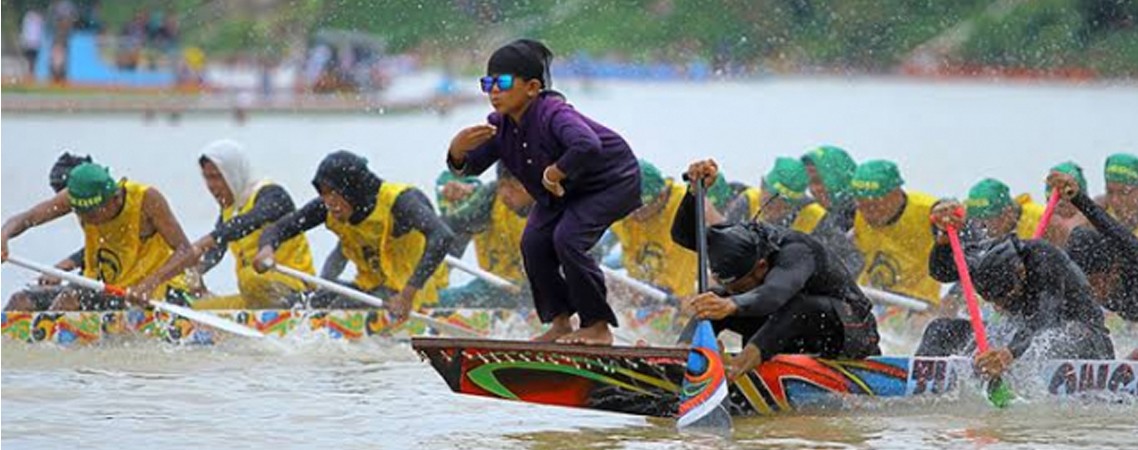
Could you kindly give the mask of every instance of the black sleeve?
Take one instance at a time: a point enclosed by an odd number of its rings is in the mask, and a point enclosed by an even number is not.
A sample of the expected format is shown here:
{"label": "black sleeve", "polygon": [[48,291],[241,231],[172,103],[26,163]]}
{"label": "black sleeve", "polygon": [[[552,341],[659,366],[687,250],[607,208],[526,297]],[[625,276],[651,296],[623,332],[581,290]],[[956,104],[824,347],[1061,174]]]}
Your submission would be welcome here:
{"label": "black sleeve", "polygon": [[[953,283],[959,281],[959,275],[957,271],[951,245],[936,243],[930,253],[929,260],[929,273],[931,278],[942,283]],[[975,267],[979,262],[978,256],[983,247],[992,245],[999,240],[989,240],[977,242],[961,242],[962,249],[965,255],[965,259],[969,268]]]}
{"label": "black sleeve", "polygon": [[242,238],[268,224],[279,219],[295,209],[292,199],[282,187],[274,184],[263,187],[258,192],[251,211],[238,215],[218,225],[211,234],[218,245],[223,247],[228,243]]}
{"label": "black sleeve", "polygon": [[284,241],[324,223],[327,215],[326,207],[320,198],[316,198],[307,203],[300,209],[286,215],[265,229],[259,240],[259,247],[271,246],[275,249]]}
{"label": "black sleeve", "polygon": [[1119,253],[1124,256],[1131,265],[1138,265],[1138,237],[1133,234],[1084,193],[1081,192],[1072,199],[1073,204],[1104,237],[1123,250]]}
{"label": "black sleeve", "polygon": [[[206,251],[198,265],[198,269],[199,273],[204,274],[211,270],[223,259],[227,251],[227,245],[217,242],[215,246]],[[215,225],[215,230],[222,226],[222,219],[220,214]]]}
{"label": "black sleeve", "polygon": [[792,298],[800,292],[815,270],[815,254],[807,245],[799,243],[790,243],[779,250],[776,263],[768,272],[764,281],[760,286],[753,290],[733,297],[733,301],[739,306],[735,315],[743,317],[765,317],[782,307]]}
{"label": "black sleeve", "polygon": [[696,244],[696,227],[697,223],[695,214],[696,210],[695,199],[694,195],[687,191],[684,196],[673,220],[673,225],[671,231],[672,238],[674,242],[683,247],[693,251],[697,251]]}
{"label": "black sleeve", "polygon": [[427,198],[419,189],[409,189],[399,195],[391,209],[395,219],[393,232],[396,237],[401,236],[412,230],[416,230],[422,233],[426,238],[426,248],[407,284],[420,289],[443,261],[454,236],[450,229],[434,211]]}
{"label": "black sleeve", "polygon": [[80,249],[70,255],[68,259],[74,264],[77,269],[81,271],[84,265],[84,248],[80,248]]}
{"label": "black sleeve", "polygon": [[320,272],[320,277],[327,280],[337,280],[344,270],[347,264],[347,259],[344,257],[340,243],[337,243],[333,250],[327,256]]}

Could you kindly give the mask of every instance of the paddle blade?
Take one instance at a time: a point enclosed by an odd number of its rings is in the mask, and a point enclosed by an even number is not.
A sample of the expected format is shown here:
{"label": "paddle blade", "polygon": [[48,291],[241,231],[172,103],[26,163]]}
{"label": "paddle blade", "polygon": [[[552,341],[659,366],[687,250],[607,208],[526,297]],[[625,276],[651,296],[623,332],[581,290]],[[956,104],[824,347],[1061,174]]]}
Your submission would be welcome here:
{"label": "paddle blade", "polygon": [[1007,407],[1015,397],[1008,383],[1001,378],[996,378],[988,384],[987,392],[990,403],[994,406],[1001,409]]}
{"label": "paddle blade", "polygon": [[150,300],[149,304],[158,309],[184,317],[189,320],[213,327],[213,328],[252,338],[263,338],[264,334],[259,331],[240,324],[211,314],[172,304],[165,302]]}
{"label": "paddle blade", "polygon": [[732,420],[724,404],[728,394],[728,387],[724,366],[711,324],[705,320],[700,320],[696,326],[681,392],[681,401],[677,416],[677,427],[681,430],[698,429],[707,430],[721,434],[729,433],[732,427]]}

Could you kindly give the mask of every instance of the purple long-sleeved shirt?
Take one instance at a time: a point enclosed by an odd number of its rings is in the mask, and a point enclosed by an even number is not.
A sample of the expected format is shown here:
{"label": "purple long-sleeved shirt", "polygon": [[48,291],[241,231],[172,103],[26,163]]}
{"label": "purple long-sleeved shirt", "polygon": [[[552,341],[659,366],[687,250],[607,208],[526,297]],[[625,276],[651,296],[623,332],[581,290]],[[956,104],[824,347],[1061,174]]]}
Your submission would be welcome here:
{"label": "purple long-sleeved shirt", "polygon": [[[453,171],[462,175],[479,175],[496,162],[503,164],[524,186],[541,206],[557,209],[577,199],[589,197],[603,191],[614,199],[627,199],[630,205],[620,205],[620,209],[639,207],[639,183],[629,183],[639,177],[639,166],[631,148],[620,135],[583,115],[567,104],[561,96],[554,92],[543,92],[526,110],[520,124],[498,113],[490,113],[487,121],[497,127],[496,135],[480,147],[468,153],[462,167],[456,167],[448,156],[448,164]],[[543,187],[542,180],[544,169],[554,162],[567,175],[562,184],[566,192],[564,197],[556,198]]]}

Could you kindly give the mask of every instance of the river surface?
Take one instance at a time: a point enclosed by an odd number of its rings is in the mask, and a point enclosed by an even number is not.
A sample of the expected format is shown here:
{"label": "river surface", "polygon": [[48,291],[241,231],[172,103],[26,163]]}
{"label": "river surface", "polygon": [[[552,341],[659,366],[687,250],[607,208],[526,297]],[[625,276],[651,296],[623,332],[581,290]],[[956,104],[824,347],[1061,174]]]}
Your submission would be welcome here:
{"label": "river surface", "polygon": [[[281,347],[230,340],[216,347],[175,347],[149,341],[84,348],[61,348],[4,341],[2,351],[2,444],[14,448],[185,448],[341,447],[350,448],[854,448],[1138,448],[1138,405],[1034,399],[993,411],[975,391],[966,389],[953,398],[875,403],[844,411],[739,420],[732,440],[676,434],[671,423],[618,415],[456,396],[404,344],[378,341],[350,344],[312,339],[289,340]],[[963,196],[972,183],[985,176],[1001,177],[1016,191],[1040,196],[1047,167],[1071,158],[1085,166],[1092,192],[1101,192],[1103,158],[1117,151],[1138,152],[1138,88],[1131,86],[1076,86],[913,83],[895,80],[798,79],[716,84],[600,84],[587,90],[567,82],[568,97],[585,113],[621,132],[639,154],[674,175],[691,159],[715,156],[730,178],[756,183],[776,155],[798,155],[815,144],[844,145],[857,159],[888,158],[899,162],[909,188],[941,196]],[[450,138],[459,127],[482,121],[489,107],[473,104],[445,115],[355,116],[254,116],[242,126],[223,116],[184,116],[175,124],[161,117],[147,122],[136,116],[8,116],[2,125],[0,212],[5,219],[48,196],[47,171],[62,148],[89,153],[121,175],[157,186],[167,197],[191,240],[207,232],[218,214],[197,170],[198,150],[213,139],[229,137],[243,141],[258,172],[284,184],[300,203],[316,195],[309,181],[322,155],[344,148],[364,154],[381,176],[431,189]],[[83,245],[74,217],[66,217],[12,241],[12,253],[51,263]],[[0,293],[5,298],[36,277],[4,265]],[[236,289],[228,260],[206,277],[215,293]],[[309,232],[318,265],[334,242],[327,230]]]}

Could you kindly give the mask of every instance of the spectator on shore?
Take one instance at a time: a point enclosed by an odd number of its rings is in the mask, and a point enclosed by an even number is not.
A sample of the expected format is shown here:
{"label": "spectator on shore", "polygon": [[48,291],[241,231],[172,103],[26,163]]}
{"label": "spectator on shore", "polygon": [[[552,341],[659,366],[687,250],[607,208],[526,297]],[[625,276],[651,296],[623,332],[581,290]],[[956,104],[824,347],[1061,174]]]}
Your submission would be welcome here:
{"label": "spectator on shore", "polygon": [[43,15],[37,10],[33,9],[26,12],[22,20],[20,38],[20,45],[22,53],[28,64],[28,73],[34,75],[36,62],[39,51],[43,43],[44,30],[45,24]]}

